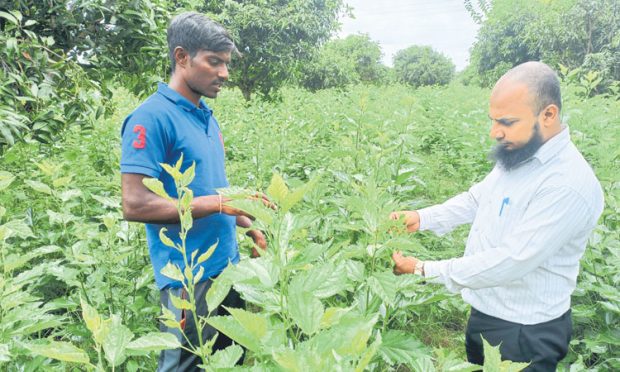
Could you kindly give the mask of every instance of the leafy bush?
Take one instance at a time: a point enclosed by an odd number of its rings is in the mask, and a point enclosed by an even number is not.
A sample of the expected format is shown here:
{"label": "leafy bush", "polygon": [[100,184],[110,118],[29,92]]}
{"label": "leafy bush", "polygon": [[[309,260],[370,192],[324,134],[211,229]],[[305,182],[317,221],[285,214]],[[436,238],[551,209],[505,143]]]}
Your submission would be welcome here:
{"label": "leafy bush", "polygon": [[32,30],[39,22],[26,18],[18,11],[6,12],[0,11],[0,110],[0,155],[7,145],[12,145],[18,140],[24,138],[49,143],[56,139],[70,125],[79,125],[85,128],[92,127],[93,121],[101,115],[103,110],[97,99],[98,84],[91,80],[74,60],[70,59],[61,49],[57,48],[53,37],[41,35]]}
{"label": "leafy bush", "polygon": [[428,85],[444,85],[450,82],[454,74],[455,66],[449,58],[427,46],[413,46],[397,52],[394,58],[394,70],[397,77],[400,81],[416,87]]}

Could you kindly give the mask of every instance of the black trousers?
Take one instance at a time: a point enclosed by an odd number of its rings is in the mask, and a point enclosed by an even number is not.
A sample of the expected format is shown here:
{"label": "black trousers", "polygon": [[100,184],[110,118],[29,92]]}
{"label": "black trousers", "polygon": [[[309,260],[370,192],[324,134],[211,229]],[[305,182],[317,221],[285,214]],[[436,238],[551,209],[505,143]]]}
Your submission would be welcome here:
{"label": "black trousers", "polygon": [[[183,349],[173,349],[169,350],[164,350],[160,353],[157,372],[177,372],[202,371],[198,366],[201,362],[199,357]],[[170,299],[171,294],[181,298],[187,298],[187,292],[181,288],[174,288],[160,290],[160,298],[161,304],[173,312],[176,316],[176,320],[184,324],[184,332],[194,346],[199,345],[197,328],[192,314],[188,311],[183,311],[174,307]],[[208,312],[206,300],[206,294],[212,284],[212,280],[208,279],[195,285],[195,295],[197,307],[196,312],[198,316],[206,316]],[[245,308],[245,303],[238,292],[231,288],[229,293],[220,306],[209,315],[214,316],[218,315],[222,316],[230,314],[222,306],[236,308]],[[223,334],[219,334],[213,346],[213,351],[220,350],[232,345],[232,340]],[[163,332],[168,332],[176,335],[178,339],[184,346],[188,346],[187,340],[183,337],[178,329],[172,329],[167,327],[162,323],[159,328]],[[216,335],[217,331],[212,327],[207,325],[203,328],[202,337],[203,341],[209,340]]]}
{"label": "black trousers", "polygon": [[509,360],[517,362],[530,362],[529,366],[524,370],[530,372],[537,371],[555,371],[558,364],[567,354],[572,331],[572,323],[570,310],[559,317],[550,321],[533,325],[526,325],[507,321],[490,316],[472,308],[466,331],[466,339],[465,343],[468,361],[480,365],[484,364],[483,346],[481,335],[492,346],[500,345],[500,352],[503,360]]}

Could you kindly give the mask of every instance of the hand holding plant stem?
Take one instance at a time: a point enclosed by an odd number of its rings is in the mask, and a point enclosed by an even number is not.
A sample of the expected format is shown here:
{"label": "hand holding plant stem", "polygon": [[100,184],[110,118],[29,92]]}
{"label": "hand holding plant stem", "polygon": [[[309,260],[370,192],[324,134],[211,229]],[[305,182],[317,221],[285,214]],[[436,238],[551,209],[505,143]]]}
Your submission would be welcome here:
{"label": "hand holding plant stem", "polygon": [[397,211],[391,213],[389,218],[392,220],[397,220],[404,219],[404,223],[408,232],[411,233],[418,231],[420,224],[420,217],[418,211]]}
{"label": "hand holding plant stem", "polygon": [[398,275],[407,274],[413,274],[417,263],[419,261],[417,258],[404,256],[400,251],[395,251],[392,256],[392,260],[394,261],[394,266],[393,270],[394,274]]}

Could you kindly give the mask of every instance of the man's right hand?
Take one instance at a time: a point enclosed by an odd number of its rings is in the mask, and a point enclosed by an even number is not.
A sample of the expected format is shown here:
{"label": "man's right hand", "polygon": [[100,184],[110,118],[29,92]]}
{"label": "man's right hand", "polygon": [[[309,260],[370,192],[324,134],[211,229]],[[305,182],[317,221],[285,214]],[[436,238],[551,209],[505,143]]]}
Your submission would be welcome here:
{"label": "man's right hand", "polygon": [[408,232],[412,233],[418,231],[420,224],[420,217],[417,211],[398,211],[390,213],[390,220],[399,220],[404,217],[404,223]]}

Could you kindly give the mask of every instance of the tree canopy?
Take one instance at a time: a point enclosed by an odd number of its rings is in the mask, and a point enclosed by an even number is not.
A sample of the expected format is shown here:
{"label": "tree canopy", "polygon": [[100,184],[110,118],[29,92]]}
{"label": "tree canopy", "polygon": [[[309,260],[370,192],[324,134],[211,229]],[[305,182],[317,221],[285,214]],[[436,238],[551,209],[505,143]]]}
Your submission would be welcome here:
{"label": "tree canopy", "polygon": [[316,90],[336,87],[341,88],[350,84],[361,83],[377,83],[383,80],[386,74],[387,67],[381,64],[382,53],[379,43],[370,39],[365,33],[357,35],[350,35],[343,39],[335,39],[328,42],[319,49],[310,62],[304,64],[300,69],[299,80],[300,85],[310,90]]}
{"label": "tree canopy", "polygon": [[528,0],[496,0],[490,9],[486,4],[481,12],[476,12],[469,6],[473,17],[483,23],[477,37],[477,41],[472,49],[470,70],[481,85],[490,85],[509,68],[529,60],[541,60],[557,68],[563,66],[569,70],[579,69],[583,73],[595,71],[601,76],[599,90],[603,90],[613,81],[620,80],[620,3],[615,0],[562,0],[558,1]]}
{"label": "tree canopy", "polygon": [[449,58],[434,50],[429,46],[411,46],[411,47],[398,51],[394,58],[394,72],[398,79],[403,82],[416,87],[430,85],[444,85],[450,82],[454,74],[455,66]]}
{"label": "tree canopy", "polygon": [[237,1],[207,1],[203,10],[212,14],[232,33],[242,56],[233,61],[231,72],[230,85],[240,88],[247,101],[255,93],[266,99],[273,98],[281,86],[294,76],[299,67],[308,61],[320,45],[327,41],[338,26],[338,16],[343,9],[343,2],[338,0],[239,0]]}

